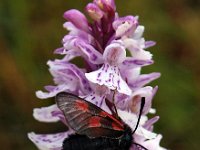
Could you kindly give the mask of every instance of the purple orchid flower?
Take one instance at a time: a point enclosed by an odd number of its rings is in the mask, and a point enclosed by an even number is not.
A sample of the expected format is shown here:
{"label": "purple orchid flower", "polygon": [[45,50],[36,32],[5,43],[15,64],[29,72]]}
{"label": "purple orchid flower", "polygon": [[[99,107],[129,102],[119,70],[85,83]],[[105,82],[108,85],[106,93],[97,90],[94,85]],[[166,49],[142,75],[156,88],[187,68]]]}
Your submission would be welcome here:
{"label": "purple orchid flower", "polygon": [[[116,11],[116,6],[114,0],[94,0],[93,2],[88,4],[85,9],[92,20],[90,23],[85,15],[79,11],[74,9],[64,12],[64,18],[68,21],[63,25],[69,32],[62,40],[62,47],[55,50],[54,53],[63,55],[63,59],[57,59],[53,61],[48,61],[49,69],[54,81],[55,85],[51,85],[45,86],[46,92],[40,91],[36,91],[36,96],[41,99],[45,99],[53,97],[62,91],[72,93],[94,104],[111,114],[111,111],[107,105],[108,101],[112,102],[114,93],[114,101],[120,118],[134,130],[138,118],[138,114],[140,107],[140,103],[141,97],[145,97],[146,102],[143,110],[141,120],[138,128],[133,136],[135,141],[150,150],[165,150],[159,145],[162,135],[153,132],[153,125],[158,121],[159,117],[157,116],[148,120],[147,113],[155,114],[156,110],[152,108],[152,101],[154,96],[157,91],[158,87],[147,86],[150,82],[160,77],[160,73],[141,74],[142,67],[153,64],[152,55],[146,48],[156,45],[154,41],[145,41],[143,36],[144,26],[140,25],[137,16],[130,16],[120,17]],[[61,150],[63,141],[66,138],[75,132],[71,129],[68,130],[61,133],[49,134],[35,134],[34,132],[28,133],[29,139],[41,150]],[[34,108],[33,115],[36,120],[46,123],[60,121],[69,127],[62,112],[59,109],[56,104],[51,105],[50,107]],[[80,68],[70,61],[77,57],[83,57],[85,68]],[[129,149],[133,150],[135,149],[134,145]]]}

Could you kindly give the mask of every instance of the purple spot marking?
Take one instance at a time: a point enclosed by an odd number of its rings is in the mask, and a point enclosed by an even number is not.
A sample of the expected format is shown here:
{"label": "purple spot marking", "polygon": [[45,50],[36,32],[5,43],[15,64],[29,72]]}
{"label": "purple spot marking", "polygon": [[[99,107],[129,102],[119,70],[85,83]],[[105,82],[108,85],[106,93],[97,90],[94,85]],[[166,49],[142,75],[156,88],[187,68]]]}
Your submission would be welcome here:
{"label": "purple spot marking", "polygon": [[105,68],[105,64],[103,64],[102,69],[103,71]]}
{"label": "purple spot marking", "polygon": [[101,79],[97,79],[98,83],[99,82],[103,81]]}
{"label": "purple spot marking", "polygon": [[102,72],[98,73],[98,78],[100,78],[101,74],[101,73]]}
{"label": "purple spot marking", "polygon": [[120,80],[117,81],[118,87],[119,91],[121,89],[120,86]]}
{"label": "purple spot marking", "polygon": [[48,139],[42,139],[42,141],[46,142],[51,143],[52,141]]}
{"label": "purple spot marking", "polygon": [[109,65],[107,63],[106,67],[105,72],[108,72]]}
{"label": "purple spot marking", "polygon": [[94,62],[97,58],[98,57],[94,54],[91,56],[93,57],[92,59]]}

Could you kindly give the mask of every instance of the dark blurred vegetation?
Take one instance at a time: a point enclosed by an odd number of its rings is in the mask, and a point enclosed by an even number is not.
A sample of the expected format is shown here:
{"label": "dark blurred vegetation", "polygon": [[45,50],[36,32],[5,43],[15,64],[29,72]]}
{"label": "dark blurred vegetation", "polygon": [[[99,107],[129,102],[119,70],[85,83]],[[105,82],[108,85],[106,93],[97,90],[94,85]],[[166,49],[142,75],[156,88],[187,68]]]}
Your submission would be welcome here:
{"label": "dark blurred vegetation", "polygon": [[[40,133],[53,133],[58,131],[62,131],[65,127],[60,124],[46,124],[35,121],[32,116],[32,109],[35,107],[47,106],[53,102],[53,100],[38,100],[35,96],[35,90],[43,89],[43,85],[52,84],[52,79],[49,73],[46,63],[47,59],[53,59],[58,56],[53,55],[53,50],[61,46],[60,42],[62,38],[67,32],[61,27],[64,22],[62,15],[66,10],[73,8],[83,10],[85,5],[89,0],[28,0],[0,0],[0,86],[0,141],[2,150],[36,150],[35,146],[27,139],[27,132],[34,131]],[[162,77],[151,84],[153,85],[159,85],[159,90],[154,100],[153,106],[157,109],[157,113],[161,118],[155,127],[156,132],[163,134],[162,146],[175,150],[199,150],[200,144],[200,132],[199,128],[200,120],[200,74],[200,0],[175,0],[177,1],[163,0],[157,1],[153,0],[116,0],[118,11],[121,16],[131,14],[140,16],[140,23],[146,26],[145,37],[148,39],[157,41],[157,46],[150,49],[154,56],[155,64],[144,69],[144,72],[149,72],[158,71],[162,73]]]}

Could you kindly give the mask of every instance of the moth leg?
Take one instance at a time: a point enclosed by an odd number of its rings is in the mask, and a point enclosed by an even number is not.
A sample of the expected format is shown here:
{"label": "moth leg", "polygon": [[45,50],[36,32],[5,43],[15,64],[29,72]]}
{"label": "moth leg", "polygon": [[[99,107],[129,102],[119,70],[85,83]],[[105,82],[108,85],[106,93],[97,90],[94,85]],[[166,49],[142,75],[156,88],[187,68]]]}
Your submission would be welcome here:
{"label": "moth leg", "polygon": [[114,92],[113,95],[112,101],[115,113],[116,117],[119,118],[119,117],[115,103],[115,97],[117,90],[116,89],[112,92]]}
{"label": "moth leg", "polygon": [[120,120],[121,120],[119,117],[116,106],[115,105],[115,99],[116,91],[118,90],[115,90],[117,89],[113,90],[112,103],[110,100],[106,99],[105,100],[105,101],[111,112],[113,116]]}

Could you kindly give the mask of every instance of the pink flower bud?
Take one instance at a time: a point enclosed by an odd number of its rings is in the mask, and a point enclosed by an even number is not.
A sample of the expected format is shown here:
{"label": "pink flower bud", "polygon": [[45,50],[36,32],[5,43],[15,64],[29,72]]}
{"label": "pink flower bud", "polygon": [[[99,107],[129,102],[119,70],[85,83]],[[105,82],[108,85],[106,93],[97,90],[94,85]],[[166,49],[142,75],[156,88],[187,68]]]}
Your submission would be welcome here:
{"label": "pink flower bud", "polygon": [[64,16],[64,18],[71,22],[78,28],[86,32],[89,32],[89,28],[87,19],[84,14],[83,15],[80,11],[73,9],[70,10],[65,12],[63,16]]}
{"label": "pink flower bud", "polygon": [[103,17],[103,13],[98,6],[92,3],[90,3],[86,6],[86,10],[89,15],[93,20],[98,21]]}

